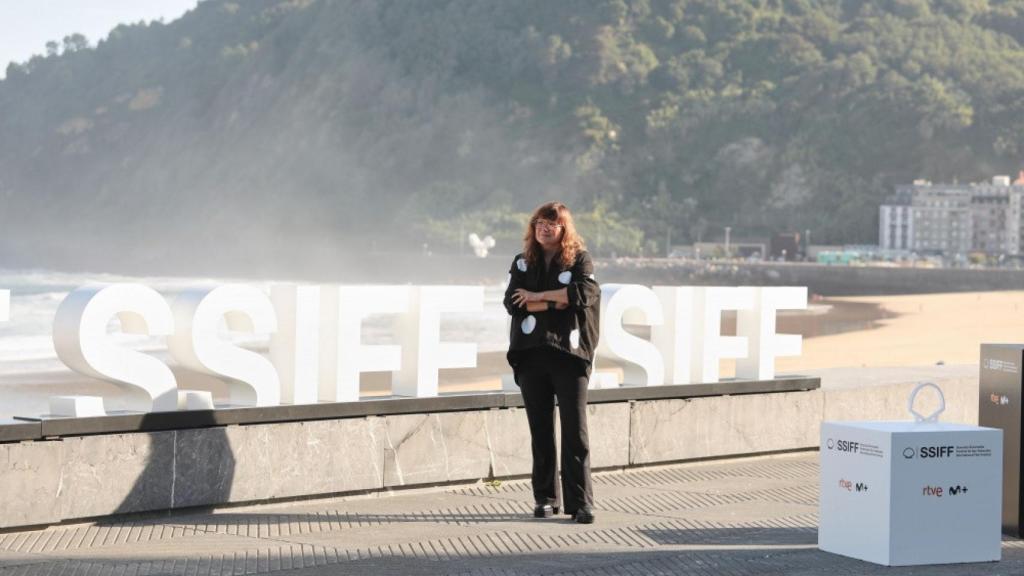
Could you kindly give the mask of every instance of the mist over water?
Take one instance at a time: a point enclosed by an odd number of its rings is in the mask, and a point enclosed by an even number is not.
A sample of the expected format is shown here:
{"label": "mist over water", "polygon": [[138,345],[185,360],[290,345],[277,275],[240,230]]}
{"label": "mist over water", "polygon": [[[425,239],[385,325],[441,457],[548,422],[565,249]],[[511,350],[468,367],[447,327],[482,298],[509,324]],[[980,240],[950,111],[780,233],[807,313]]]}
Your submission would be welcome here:
{"label": "mist over water", "polygon": [[[230,275],[296,278],[350,276],[356,282],[367,269],[366,253],[411,255],[459,250],[435,240],[444,231],[424,232],[424,221],[477,210],[527,211],[549,197],[573,199],[572,156],[558,150],[546,130],[525,130],[530,118],[480,87],[442,84],[435,66],[410,69],[375,46],[371,31],[360,29],[377,9],[357,3],[321,3],[280,17],[283,30],[257,36],[264,46],[241,55],[201,44],[202,17],[228,20],[217,25],[237,27],[278,3],[247,4],[233,21],[210,5],[158,30],[131,31],[169,59],[143,59],[152,73],[123,85],[117,70],[138,65],[141,56],[128,48],[127,32],[112,36],[101,52],[110,61],[76,77],[75,98],[29,113],[33,103],[19,99],[13,113],[33,118],[35,129],[9,119],[0,138],[0,196],[8,200],[0,219],[6,238],[0,242],[0,265],[17,268],[40,266],[60,270],[105,270],[137,275]],[[0,96],[17,93],[16,78],[0,86]],[[190,61],[199,71],[173,66]],[[418,282],[414,270],[405,281]]]}

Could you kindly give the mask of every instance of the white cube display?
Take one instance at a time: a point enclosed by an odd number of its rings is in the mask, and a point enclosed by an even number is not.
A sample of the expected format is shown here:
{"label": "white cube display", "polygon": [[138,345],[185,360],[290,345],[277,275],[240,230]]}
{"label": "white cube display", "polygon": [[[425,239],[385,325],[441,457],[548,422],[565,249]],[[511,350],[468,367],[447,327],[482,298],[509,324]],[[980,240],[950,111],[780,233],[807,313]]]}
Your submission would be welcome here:
{"label": "white cube display", "polygon": [[1001,552],[1002,430],[934,421],[938,413],[929,418],[903,422],[824,422],[821,427],[819,548],[825,551],[890,566],[999,561]]}

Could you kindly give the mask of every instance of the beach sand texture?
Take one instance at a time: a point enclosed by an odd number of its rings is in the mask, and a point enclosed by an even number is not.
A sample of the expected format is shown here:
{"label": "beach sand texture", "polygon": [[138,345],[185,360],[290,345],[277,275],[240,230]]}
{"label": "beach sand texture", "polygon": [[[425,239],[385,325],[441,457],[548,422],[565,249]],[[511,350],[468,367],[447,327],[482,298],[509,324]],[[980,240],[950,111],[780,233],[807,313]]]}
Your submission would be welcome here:
{"label": "beach sand texture", "polygon": [[776,365],[778,373],[791,373],[806,370],[840,367],[924,366],[939,364],[978,364],[981,343],[1024,343],[1024,291],[1008,291],[835,298],[829,301],[874,304],[893,316],[872,321],[876,327],[804,339],[801,357],[779,358]]}

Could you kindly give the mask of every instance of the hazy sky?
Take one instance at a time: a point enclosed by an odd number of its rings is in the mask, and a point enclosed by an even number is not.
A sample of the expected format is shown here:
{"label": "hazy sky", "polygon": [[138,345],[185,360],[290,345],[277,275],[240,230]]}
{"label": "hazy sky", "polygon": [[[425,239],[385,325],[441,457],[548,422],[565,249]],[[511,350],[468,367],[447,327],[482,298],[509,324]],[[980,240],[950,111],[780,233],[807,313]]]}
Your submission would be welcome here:
{"label": "hazy sky", "polygon": [[0,78],[4,77],[7,64],[12,61],[24,62],[34,54],[45,53],[45,43],[50,40],[60,42],[63,37],[76,32],[84,34],[92,44],[105,37],[117,24],[151,20],[163,18],[166,23],[177,18],[197,4],[197,0],[0,0]]}

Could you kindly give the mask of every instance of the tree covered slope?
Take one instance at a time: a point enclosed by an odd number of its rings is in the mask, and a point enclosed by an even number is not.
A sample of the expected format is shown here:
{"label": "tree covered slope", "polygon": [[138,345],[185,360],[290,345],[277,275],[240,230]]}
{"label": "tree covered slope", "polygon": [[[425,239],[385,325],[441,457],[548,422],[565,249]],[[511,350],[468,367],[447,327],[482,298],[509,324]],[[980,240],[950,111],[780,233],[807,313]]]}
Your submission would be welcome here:
{"label": "tree covered slope", "polygon": [[560,198],[574,206],[592,250],[622,254],[661,251],[667,238],[676,244],[719,235],[724,225],[743,237],[808,227],[820,242],[871,242],[877,235],[877,205],[893,186],[915,178],[975,180],[1024,168],[1024,0],[429,0],[208,0],[175,22],[120,27],[94,45],[75,36],[26,63],[12,64],[0,86],[0,265],[77,266],[112,260],[179,270],[198,258],[238,262],[240,257],[281,260],[371,249],[455,250],[461,234],[496,234],[501,251],[515,251],[524,213],[545,199]]}

